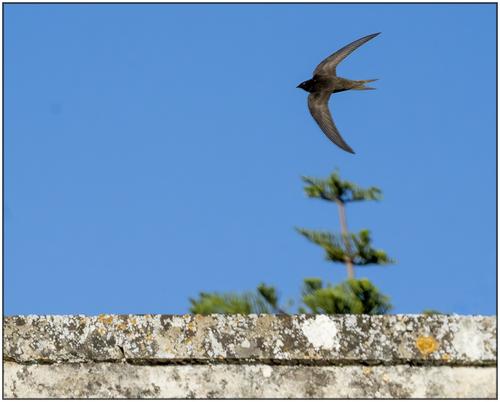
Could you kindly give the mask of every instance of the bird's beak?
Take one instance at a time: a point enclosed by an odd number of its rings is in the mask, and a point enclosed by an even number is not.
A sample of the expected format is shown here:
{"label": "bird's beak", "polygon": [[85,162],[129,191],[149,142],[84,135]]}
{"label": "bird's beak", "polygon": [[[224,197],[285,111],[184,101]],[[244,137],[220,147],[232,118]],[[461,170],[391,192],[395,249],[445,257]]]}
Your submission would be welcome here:
{"label": "bird's beak", "polygon": [[301,88],[301,84],[297,85],[296,89],[297,88]]}

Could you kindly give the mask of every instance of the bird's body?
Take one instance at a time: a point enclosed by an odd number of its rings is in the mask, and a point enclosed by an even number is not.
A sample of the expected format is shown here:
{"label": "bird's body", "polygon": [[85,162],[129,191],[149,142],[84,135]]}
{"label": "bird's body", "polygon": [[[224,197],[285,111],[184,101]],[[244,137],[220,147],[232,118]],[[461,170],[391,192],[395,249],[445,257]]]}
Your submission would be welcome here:
{"label": "bird's body", "polygon": [[351,80],[336,76],[336,66],[347,56],[360,46],[379,34],[380,33],[376,33],[357,40],[344,47],[331,55],[320,63],[316,68],[311,79],[301,83],[297,87],[309,92],[308,101],[308,106],[312,116],[329,139],[341,148],[350,153],[355,153],[352,149],[343,139],[340,135],[334,123],[328,108],[328,101],[331,94],[348,90],[364,90],[375,89],[364,85],[375,80]]}
{"label": "bird's body", "polygon": [[353,81],[340,77],[336,76],[326,77],[328,76],[315,75],[313,78],[301,84],[301,88],[311,93],[325,92],[334,93],[340,92],[352,89],[358,85],[357,81]]}

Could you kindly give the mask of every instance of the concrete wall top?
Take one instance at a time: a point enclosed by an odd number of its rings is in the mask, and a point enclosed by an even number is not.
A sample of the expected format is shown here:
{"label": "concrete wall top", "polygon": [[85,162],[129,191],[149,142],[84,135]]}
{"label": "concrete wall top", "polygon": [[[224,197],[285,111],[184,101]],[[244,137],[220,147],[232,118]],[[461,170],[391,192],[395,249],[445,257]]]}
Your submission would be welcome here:
{"label": "concrete wall top", "polygon": [[424,315],[382,315],[378,316],[356,315],[213,315],[158,315],[40,316],[30,315],[4,317],[4,360],[25,364],[38,363],[126,362],[140,364],[173,364],[185,362],[206,363],[242,363],[336,365],[356,364],[377,365],[409,364],[414,365],[489,366],[496,364],[496,317],[488,316]]}

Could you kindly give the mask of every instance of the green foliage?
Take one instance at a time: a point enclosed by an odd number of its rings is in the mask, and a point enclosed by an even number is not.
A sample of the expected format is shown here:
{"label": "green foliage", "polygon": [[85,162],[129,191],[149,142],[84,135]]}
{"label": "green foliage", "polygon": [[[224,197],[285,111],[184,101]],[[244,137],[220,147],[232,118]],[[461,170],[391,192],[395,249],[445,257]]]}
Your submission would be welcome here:
{"label": "green foliage", "polygon": [[304,278],[303,290],[302,292],[303,296],[306,295],[310,294],[322,288],[323,286],[322,280],[319,278],[306,278],[305,280]]}
{"label": "green foliage", "polygon": [[257,287],[257,290],[260,295],[273,309],[277,310],[278,308],[278,298],[276,290],[274,287],[265,285],[266,284],[262,283]]}
{"label": "green foliage", "polygon": [[431,309],[427,309],[421,312],[423,313],[421,314],[426,315],[440,315],[445,314],[436,310]]}
{"label": "green foliage", "polygon": [[352,261],[354,265],[362,266],[365,265],[374,264],[381,265],[395,263],[383,250],[376,250],[371,247],[371,240],[370,231],[366,229],[360,231],[358,235],[354,234],[350,234],[350,239],[354,246],[352,249],[355,250]]}
{"label": "green foliage", "polygon": [[[318,231],[314,231],[298,228],[296,230],[312,242],[319,245],[325,250],[325,257],[328,261],[343,263],[348,259],[355,265],[360,266],[364,266],[372,264],[383,265],[395,262],[382,250],[377,250],[371,247],[371,240],[370,231],[366,229],[362,230],[357,234],[351,233],[344,239],[342,236],[333,234],[329,232]],[[347,250],[351,250],[349,254]]]}
{"label": "green foliage", "polygon": [[329,232],[319,231],[314,231],[300,228],[296,228],[297,231],[304,236],[309,240],[314,243],[322,247],[325,251],[325,259],[335,262],[345,262],[347,257],[347,253],[345,250],[344,246],[341,242],[341,237],[340,237]]}
{"label": "green foliage", "polygon": [[323,288],[321,280],[313,278],[304,280],[304,284],[302,298],[303,303],[310,309],[308,311],[301,307],[300,312],[309,312],[315,314],[385,314],[392,308],[388,297],[384,295],[367,279],[350,279],[336,286],[329,285]]}
{"label": "green foliage", "polygon": [[[352,279],[335,286],[329,285],[324,288],[321,279],[315,278],[308,278],[303,281],[302,300],[306,308],[299,308],[299,313],[327,314],[383,314],[391,309],[388,297],[384,295],[367,279]],[[278,306],[278,298],[274,287],[261,284],[255,293],[247,292],[242,294],[232,293],[211,293],[201,292],[198,300],[190,299],[191,305],[190,312],[196,314],[244,314],[285,313],[283,309]]]}
{"label": "green foliage", "polygon": [[232,293],[211,293],[201,292],[198,299],[190,299],[191,306],[190,311],[195,314],[249,314],[253,313],[257,314],[272,313],[284,313],[284,310],[278,306],[278,298],[276,289],[263,283],[258,286],[256,293],[246,292],[242,294]]}
{"label": "green foliage", "polygon": [[325,180],[304,176],[302,178],[306,185],[304,189],[307,196],[313,198],[317,198],[329,201],[346,203],[350,202],[370,200],[379,200],[382,198],[382,194],[381,190],[375,187],[371,187],[364,189],[351,182],[341,180],[341,179],[337,171],[335,171]]}
{"label": "green foliage", "polygon": [[191,306],[190,309],[191,313],[198,314],[212,314],[216,313],[225,314],[249,314],[253,312],[252,303],[253,305],[253,295],[247,293],[242,295],[240,295],[233,293],[224,293],[226,294],[200,292],[199,300],[190,299]]}
{"label": "green foliage", "polygon": [[[324,180],[308,177],[303,177],[305,191],[308,196],[334,202],[338,205],[343,235],[337,235],[329,232],[308,230],[298,228],[297,231],[314,243],[325,249],[326,259],[338,263],[346,263],[351,276],[353,272],[352,265],[361,266],[373,264],[381,265],[394,262],[384,251],[372,248],[370,232],[365,229],[357,233],[349,233],[345,217],[344,203],[367,200],[380,200],[382,195],[381,190],[375,187],[362,188],[350,182],[341,180],[337,171]],[[392,308],[388,297],[383,294],[367,279],[350,279],[335,286],[324,286],[322,280],[317,278],[306,278],[303,283],[302,296],[303,306],[299,307],[299,313],[327,314],[384,314]],[[200,293],[199,299],[190,299],[190,312],[197,314],[211,314],[215,313],[230,314],[271,313],[286,314],[285,310],[279,306],[278,294],[274,287],[261,283],[255,292],[235,293]]]}

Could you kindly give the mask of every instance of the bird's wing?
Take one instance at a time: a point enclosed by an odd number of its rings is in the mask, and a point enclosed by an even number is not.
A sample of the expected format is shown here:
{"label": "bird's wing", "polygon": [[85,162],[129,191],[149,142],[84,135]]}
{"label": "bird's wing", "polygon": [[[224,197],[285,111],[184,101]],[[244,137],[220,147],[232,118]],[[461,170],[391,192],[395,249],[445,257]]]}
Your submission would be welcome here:
{"label": "bird's wing", "polygon": [[373,38],[381,33],[376,33],[364,37],[357,40],[347,45],[334,53],[325,59],[318,65],[314,71],[313,75],[336,75],[336,66],[344,59],[355,50],[362,45]]}
{"label": "bird's wing", "polygon": [[328,107],[328,101],[331,95],[327,92],[320,92],[318,93],[311,93],[308,97],[308,106],[312,116],[325,134],[331,141],[344,150],[354,154],[354,152],[350,146],[344,141],[334,123]]}

